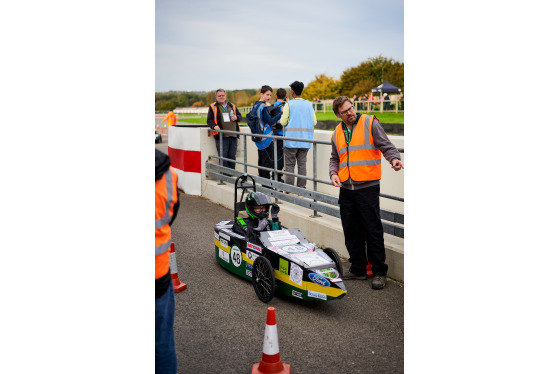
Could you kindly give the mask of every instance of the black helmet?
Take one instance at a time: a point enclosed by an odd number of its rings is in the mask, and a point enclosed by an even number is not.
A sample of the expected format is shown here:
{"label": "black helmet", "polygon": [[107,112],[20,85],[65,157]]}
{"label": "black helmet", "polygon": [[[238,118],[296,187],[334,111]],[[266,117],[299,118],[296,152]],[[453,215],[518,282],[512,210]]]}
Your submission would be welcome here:
{"label": "black helmet", "polygon": [[[250,192],[247,197],[245,203],[245,207],[246,211],[251,218],[256,219],[263,219],[268,217],[271,204],[271,201],[267,195],[261,192]],[[265,206],[265,211],[261,213],[257,213],[253,210],[255,206]]]}

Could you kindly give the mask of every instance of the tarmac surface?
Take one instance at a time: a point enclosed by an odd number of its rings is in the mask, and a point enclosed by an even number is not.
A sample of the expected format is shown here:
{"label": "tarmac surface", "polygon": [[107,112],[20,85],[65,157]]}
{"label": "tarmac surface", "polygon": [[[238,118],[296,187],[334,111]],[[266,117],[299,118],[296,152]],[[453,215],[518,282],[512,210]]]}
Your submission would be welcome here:
{"label": "tarmac surface", "polygon": [[253,365],[261,359],[267,311],[268,306],[275,307],[281,361],[290,365],[293,373],[404,373],[404,286],[389,279],[384,290],[371,290],[371,280],[344,281],[349,292],[343,299],[328,301],[302,301],[277,294],[268,304],[261,302],[255,294],[251,283],[227,271],[218,264],[215,257],[213,225],[223,220],[233,218],[233,211],[200,197],[190,196],[181,192],[179,213],[172,227],[172,239],[175,245],[179,280],[187,284],[188,289],[176,295],[175,330],[176,349],[178,361],[178,373],[250,373]]}

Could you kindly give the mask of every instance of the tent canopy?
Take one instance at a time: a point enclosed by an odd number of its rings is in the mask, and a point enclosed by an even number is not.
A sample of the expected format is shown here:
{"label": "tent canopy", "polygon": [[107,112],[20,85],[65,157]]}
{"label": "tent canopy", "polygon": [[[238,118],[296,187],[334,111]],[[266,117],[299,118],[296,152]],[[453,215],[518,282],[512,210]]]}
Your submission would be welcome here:
{"label": "tent canopy", "polygon": [[385,82],[378,86],[372,89],[372,92],[394,93],[400,93],[402,92],[401,88],[399,88],[393,85],[387,81],[385,81]]}

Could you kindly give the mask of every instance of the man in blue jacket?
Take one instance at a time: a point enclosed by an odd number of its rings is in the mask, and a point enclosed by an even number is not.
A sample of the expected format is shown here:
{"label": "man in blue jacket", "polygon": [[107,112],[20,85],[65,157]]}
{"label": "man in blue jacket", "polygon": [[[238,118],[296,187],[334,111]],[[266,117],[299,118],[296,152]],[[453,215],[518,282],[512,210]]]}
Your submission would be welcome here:
{"label": "man in blue jacket", "polygon": [[[284,137],[300,138],[313,140],[314,128],[317,122],[312,103],[301,98],[301,96],[304,86],[303,82],[294,81],[290,86],[293,99],[288,102],[284,107],[280,121],[284,128]],[[294,173],[296,162],[298,166],[298,175],[307,176],[306,170],[307,154],[311,147],[311,143],[302,141],[284,140],[284,149],[285,171],[290,173]],[[305,188],[307,183],[307,179],[298,178],[296,186]],[[285,178],[285,184],[294,184],[294,177],[286,173]]]}
{"label": "man in blue jacket", "polygon": [[[281,117],[282,113],[278,113],[275,117],[271,117],[269,111],[266,109],[267,103],[270,99],[272,95],[272,88],[267,85],[262,85],[260,92],[260,100],[254,103],[254,107],[256,106],[259,108],[257,112],[262,130],[263,135],[272,135],[273,130],[272,127]],[[274,146],[272,138],[259,138],[262,140],[255,143],[258,150],[258,166],[274,169]],[[271,177],[270,171],[259,169],[259,176],[268,179]]]}

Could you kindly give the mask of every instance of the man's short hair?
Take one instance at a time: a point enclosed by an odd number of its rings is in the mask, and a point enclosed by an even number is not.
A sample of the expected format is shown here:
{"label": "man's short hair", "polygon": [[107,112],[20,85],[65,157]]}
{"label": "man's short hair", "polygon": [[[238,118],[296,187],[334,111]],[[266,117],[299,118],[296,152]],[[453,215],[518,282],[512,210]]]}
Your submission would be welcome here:
{"label": "man's short hair", "polygon": [[294,92],[297,96],[299,96],[301,95],[304,88],[304,84],[303,83],[298,81],[294,81],[291,85],[290,83],[290,87]]}
{"label": "man's short hair", "polygon": [[333,110],[333,111],[337,116],[339,113],[339,108],[347,101],[351,103],[349,104],[353,104],[351,100],[346,96],[338,96],[338,97],[334,99],[332,106]]}
{"label": "man's short hair", "polygon": [[277,99],[284,100],[286,98],[287,94],[286,90],[282,88],[280,88],[276,91],[276,95]]}
{"label": "man's short hair", "polygon": [[222,92],[226,93],[226,91],[224,89],[220,88],[216,90],[216,94],[217,96],[218,92]]}
{"label": "man's short hair", "polygon": [[260,93],[263,94],[267,92],[267,91],[271,91],[272,93],[272,89],[271,87],[267,85],[263,85],[260,90]]}

